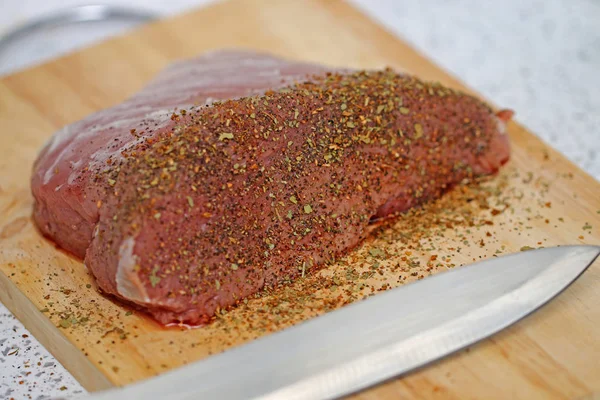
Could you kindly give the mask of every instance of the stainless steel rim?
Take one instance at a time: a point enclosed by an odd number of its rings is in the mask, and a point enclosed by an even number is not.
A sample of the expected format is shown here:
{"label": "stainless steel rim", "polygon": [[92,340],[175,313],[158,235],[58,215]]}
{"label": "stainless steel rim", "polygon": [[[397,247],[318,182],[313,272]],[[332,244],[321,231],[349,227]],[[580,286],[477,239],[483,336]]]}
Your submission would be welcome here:
{"label": "stainless steel rim", "polygon": [[108,5],[97,4],[99,5],[90,5],[78,6],[49,13],[33,19],[0,37],[0,58],[11,43],[22,38],[42,30],[53,27],[79,23],[94,22],[109,20],[129,20],[141,22],[148,22],[158,19],[158,15],[151,11]]}

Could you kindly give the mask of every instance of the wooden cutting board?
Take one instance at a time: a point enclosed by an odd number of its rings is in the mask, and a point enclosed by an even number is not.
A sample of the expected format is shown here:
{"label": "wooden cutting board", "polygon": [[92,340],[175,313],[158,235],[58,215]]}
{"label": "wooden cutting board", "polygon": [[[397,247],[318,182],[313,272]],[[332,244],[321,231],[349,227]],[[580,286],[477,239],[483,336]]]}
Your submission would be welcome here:
{"label": "wooden cutting board", "polygon": [[[312,0],[289,0],[235,1],[219,4],[148,26],[135,32],[0,80],[0,127],[3,143],[0,150],[0,299],[89,391],[127,384],[171,369],[342,305],[377,290],[482,258],[527,248],[559,244],[600,243],[600,185],[515,122],[508,126],[513,148],[512,159],[499,176],[480,186],[460,187],[419,213],[401,219],[341,262],[220,315],[213,324],[199,329],[162,328],[147,318],[100,295],[82,263],[59,250],[39,235],[31,221],[30,168],[38,150],[54,131],[93,112],[115,104],[136,91],[171,61],[196,55],[212,48],[241,47],[265,50],[283,56],[341,66],[375,68],[390,66],[467,91],[460,83],[352,7],[340,1]],[[600,263],[596,263],[571,288],[534,315],[484,342],[426,368],[358,394],[355,398],[521,398],[526,399],[583,398],[600,394]],[[296,307],[294,297],[302,294],[303,308]],[[432,219],[439,219],[425,232],[420,224],[432,224]],[[304,289],[318,282],[313,294]]]}

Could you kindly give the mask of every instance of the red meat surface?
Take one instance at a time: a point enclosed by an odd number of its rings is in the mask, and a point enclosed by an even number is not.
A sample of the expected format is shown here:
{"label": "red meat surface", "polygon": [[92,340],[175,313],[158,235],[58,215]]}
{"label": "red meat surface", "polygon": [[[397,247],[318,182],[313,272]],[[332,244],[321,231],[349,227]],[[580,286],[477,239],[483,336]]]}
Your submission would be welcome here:
{"label": "red meat surface", "polygon": [[63,248],[84,259],[102,290],[142,307],[162,323],[180,322],[196,324],[208,321],[218,308],[227,307],[268,285],[292,279],[348,252],[364,239],[369,223],[441,196],[445,190],[465,178],[494,173],[509,157],[509,143],[503,127],[512,114],[507,109],[496,114],[484,103],[471,96],[389,70],[377,71],[334,70],[323,66],[289,61],[263,54],[235,51],[218,51],[170,66],[137,95],[114,107],[101,111],[58,131],[40,153],[34,167],[31,185],[35,200],[34,219],[41,231]]}

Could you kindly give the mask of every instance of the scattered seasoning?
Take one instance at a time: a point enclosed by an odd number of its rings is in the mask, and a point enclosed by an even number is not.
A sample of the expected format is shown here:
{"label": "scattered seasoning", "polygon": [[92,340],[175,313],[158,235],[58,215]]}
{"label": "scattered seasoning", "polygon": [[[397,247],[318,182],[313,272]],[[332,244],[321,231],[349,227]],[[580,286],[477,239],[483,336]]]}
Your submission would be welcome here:
{"label": "scattered seasoning", "polygon": [[158,265],[153,268],[152,272],[149,277],[150,282],[152,287],[156,287],[161,280],[162,279],[155,274],[159,271],[159,267]]}
{"label": "scattered seasoning", "polygon": [[71,321],[68,319],[61,319],[59,323],[60,327],[65,328],[65,329],[71,327]]}
{"label": "scattered seasoning", "polygon": [[308,204],[304,206],[304,210],[305,214],[309,214],[313,212],[313,210],[311,206],[311,205]]}
{"label": "scattered seasoning", "polygon": [[414,125],[415,133],[415,139],[420,139],[423,135],[423,130],[422,125],[417,123],[417,124]]}
{"label": "scattered seasoning", "polygon": [[529,246],[522,246],[520,249],[520,251],[523,251],[521,252],[525,251],[534,250],[534,248]]}
{"label": "scattered seasoning", "polygon": [[382,250],[377,248],[373,248],[369,250],[369,254],[374,257],[380,257],[385,255],[385,252]]}
{"label": "scattered seasoning", "polygon": [[234,137],[233,133],[226,132],[219,134],[219,139],[220,141],[229,140],[233,139]]}
{"label": "scattered seasoning", "polygon": [[592,226],[588,223],[586,222],[583,227],[582,229],[585,230],[591,230],[592,228]]}

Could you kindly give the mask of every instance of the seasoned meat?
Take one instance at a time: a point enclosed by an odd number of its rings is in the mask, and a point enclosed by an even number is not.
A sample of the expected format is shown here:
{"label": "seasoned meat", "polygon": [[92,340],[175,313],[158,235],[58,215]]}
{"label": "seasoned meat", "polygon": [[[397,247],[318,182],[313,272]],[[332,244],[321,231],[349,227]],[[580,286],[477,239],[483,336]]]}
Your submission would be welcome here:
{"label": "seasoned meat", "polygon": [[33,169],[32,188],[35,199],[34,219],[43,233],[66,249],[83,258],[104,291],[141,306],[162,323],[179,322],[194,324],[205,322],[220,308],[230,306],[267,285],[292,279],[348,252],[365,237],[369,223],[441,196],[445,190],[467,177],[494,173],[509,158],[509,147],[503,124],[512,114],[506,110],[496,114],[484,103],[468,95],[389,70],[377,71],[332,70],[321,66],[292,62],[256,53],[220,51],[174,65],[160,74],[154,82],[126,102],[95,114],[58,132],[42,151]]}

